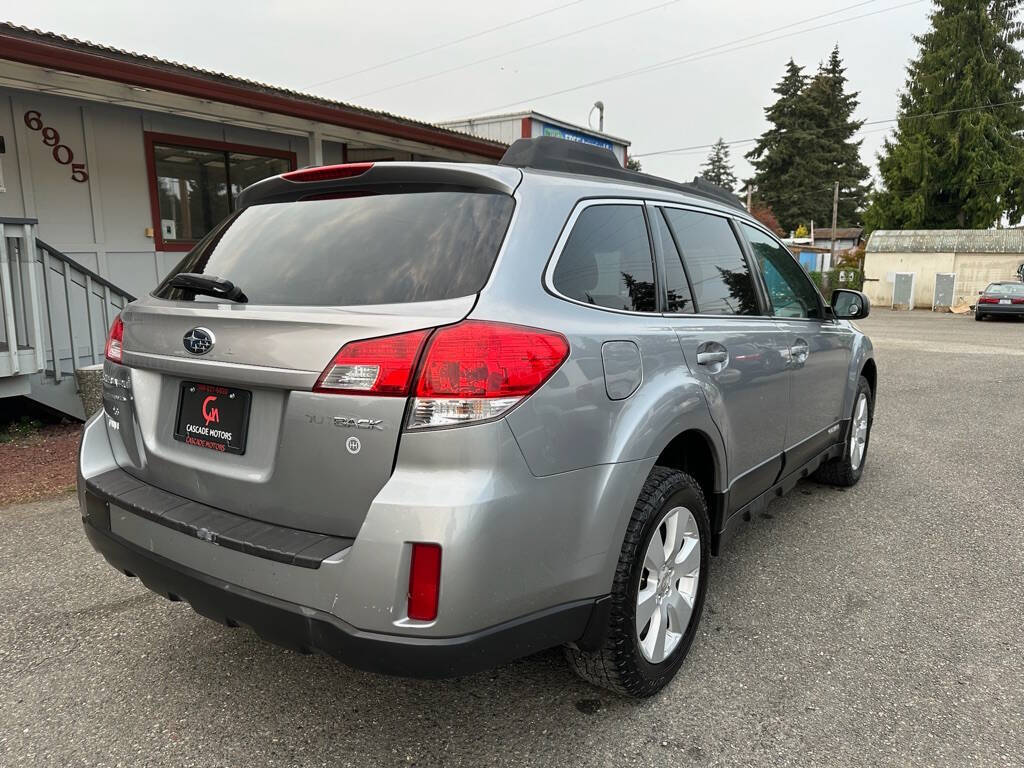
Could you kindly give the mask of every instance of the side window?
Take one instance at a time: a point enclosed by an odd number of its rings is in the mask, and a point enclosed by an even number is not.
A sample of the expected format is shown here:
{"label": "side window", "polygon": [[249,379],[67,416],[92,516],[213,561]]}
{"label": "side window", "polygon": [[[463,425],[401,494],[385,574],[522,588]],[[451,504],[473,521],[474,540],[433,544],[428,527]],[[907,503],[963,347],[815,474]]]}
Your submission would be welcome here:
{"label": "side window", "polygon": [[754,281],[739,244],[728,221],[723,217],[675,208],[665,208],[664,213],[684,261],[691,281],[697,312],[704,314],[729,314],[756,315],[760,313]]}
{"label": "side window", "polygon": [[648,234],[642,207],[638,205],[609,205],[588,206],[578,217],[554,270],[553,285],[557,291],[568,298],[606,308],[642,312],[656,312],[654,272]]}
{"label": "side window", "polygon": [[788,250],[764,232],[748,225],[744,224],[743,229],[762,272],[772,306],[773,314],[778,317],[797,318],[821,318],[821,312],[817,292],[803,269]]}
{"label": "side window", "polygon": [[666,291],[667,297],[666,312],[673,313],[690,313],[694,312],[692,296],[681,258],[670,231],[664,218],[664,210],[659,210],[652,218],[653,227],[661,242],[664,255]]}

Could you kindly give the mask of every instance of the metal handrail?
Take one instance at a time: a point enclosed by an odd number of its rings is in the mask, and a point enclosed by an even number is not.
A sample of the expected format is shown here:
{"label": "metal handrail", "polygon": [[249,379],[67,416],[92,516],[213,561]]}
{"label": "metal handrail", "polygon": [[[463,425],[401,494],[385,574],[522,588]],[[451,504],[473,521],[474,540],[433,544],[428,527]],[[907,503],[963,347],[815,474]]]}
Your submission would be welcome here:
{"label": "metal handrail", "polygon": [[[18,342],[20,333],[29,342],[29,329],[26,327],[31,319],[31,340],[35,349],[36,370],[43,370],[45,362],[38,297],[35,264],[34,220],[27,220],[4,218],[0,220],[0,305],[2,309],[8,356],[9,374],[14,375],[21,374],[21,353]],[[20,240],[24,243],[13,250],[8,248],[8,237],[13,241]],[[20,308],[21,322],[19,324],[15,308],[17,304]],[[26,298],[26,279],[28,283],[28,298]],[[11,229],[15,232],[9,235],[7,229]]]}
{"label": "metal handrail", "polygon": [[134,301],[136,297],[130,294],[101,276],[97,273],[89,269],[38,238],[36,238],[36,242],[39,248],[46,251],[55,258],[70,265],[76,270],[82,273],[93,281],[116,292],[120,295],[126,298],[128,302]]}
{"label": "metal handrail", "polygon": [[[43,371],[44,377],[58,384],[66,374],[62,369],[66,358],[70,356],[72,373],[84,357],[95,363],[102,361],[105,332],[112,320],[111,313],[123,309],[134,297],[105,278],[35,236],[36,220],[0,217],[0,305],[8,346],[10,373],[15,374]],[[34,349],[36,367],[32,370],[24,370],[24,348],[19,350],[19,338]],[[98,300],[102,314],[101,338],[94,323],[94,307]],[[67,333],[68,355],[62,353],[63,333]],[[83,328],[89,343],[80,347],[78,343]],[[60,329],[60,314],[66,323],[66,328]]]}

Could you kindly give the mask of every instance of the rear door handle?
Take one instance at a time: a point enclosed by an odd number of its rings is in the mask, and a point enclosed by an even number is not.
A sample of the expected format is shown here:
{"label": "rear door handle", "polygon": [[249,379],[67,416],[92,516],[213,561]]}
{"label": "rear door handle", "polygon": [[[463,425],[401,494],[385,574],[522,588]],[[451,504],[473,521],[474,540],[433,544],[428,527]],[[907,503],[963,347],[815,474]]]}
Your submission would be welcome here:
{"label": "rear door handle", "polygon": [[706,366],[716,364],[724,364],[728,358],[728,352],[723,350],[721,351],[714,351],[698,352],[696,357],[698,365]]}
{"label": "rear door handle", "polygon": [[806,340],[800,339],[798,338],[790,348],[791,360],[796,364],[801,365],[806,362],[810,352],[810,348]]}

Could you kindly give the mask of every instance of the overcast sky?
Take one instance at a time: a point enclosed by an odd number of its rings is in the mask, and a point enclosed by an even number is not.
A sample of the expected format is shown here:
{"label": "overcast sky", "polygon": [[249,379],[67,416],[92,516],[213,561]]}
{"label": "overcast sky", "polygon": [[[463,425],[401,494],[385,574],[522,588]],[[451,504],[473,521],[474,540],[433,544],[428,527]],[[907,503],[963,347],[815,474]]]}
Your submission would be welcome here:
{"label": "overcast sky", "polygon": [[[523,0],[503,3],[466,0],[339,2],[316,0],[257,2],[180,0],[157,8],[137,0],[105,0],[100,5],[73,0],[39,1],[4,5],[5,19],[21,24],[418,118],[431,121],[532,108],[570,122],[586,124],[591,105],[600,98],[606,106],[605,131],[627,139],[647,171],[685,181],[696,174],[708,151],[643,156],[661,150],[757,137],[765,127],[763,108],[773,100],[772,90],[790,56],[811,71],[839,44],[852,88],[860,92],[859,118],[878,121],[895,116],[906,65],[917,51],[911,36],[927,29],[928,0],[777,0],[773,2],[670,0]],[[872,168],[887,125],[867,127],[861,155]],[[536,14],[535,18],[386,66],[375,66]],[[594,82],[694,54],[691,60],[622,79]],[[750,144],[732,148],[736,170],[741,179],[750,169],[743,157]],[[512,50],[610,21],[604,25],[517,52]],[[448,74],[425,76],[473,63]]]}

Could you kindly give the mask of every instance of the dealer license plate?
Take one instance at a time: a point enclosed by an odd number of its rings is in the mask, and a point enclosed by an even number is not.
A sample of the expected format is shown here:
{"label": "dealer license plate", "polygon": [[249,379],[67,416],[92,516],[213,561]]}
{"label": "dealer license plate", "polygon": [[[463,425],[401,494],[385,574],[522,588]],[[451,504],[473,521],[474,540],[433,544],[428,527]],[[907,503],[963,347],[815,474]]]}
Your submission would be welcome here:
{"label": "dealer license plate", "polygon": [[252,393],[244,390],[194,382],[183,382],[180,389],[177,418],[175,425],[174,438],[189,445],[227,453],[245,454],[247,431]]}

